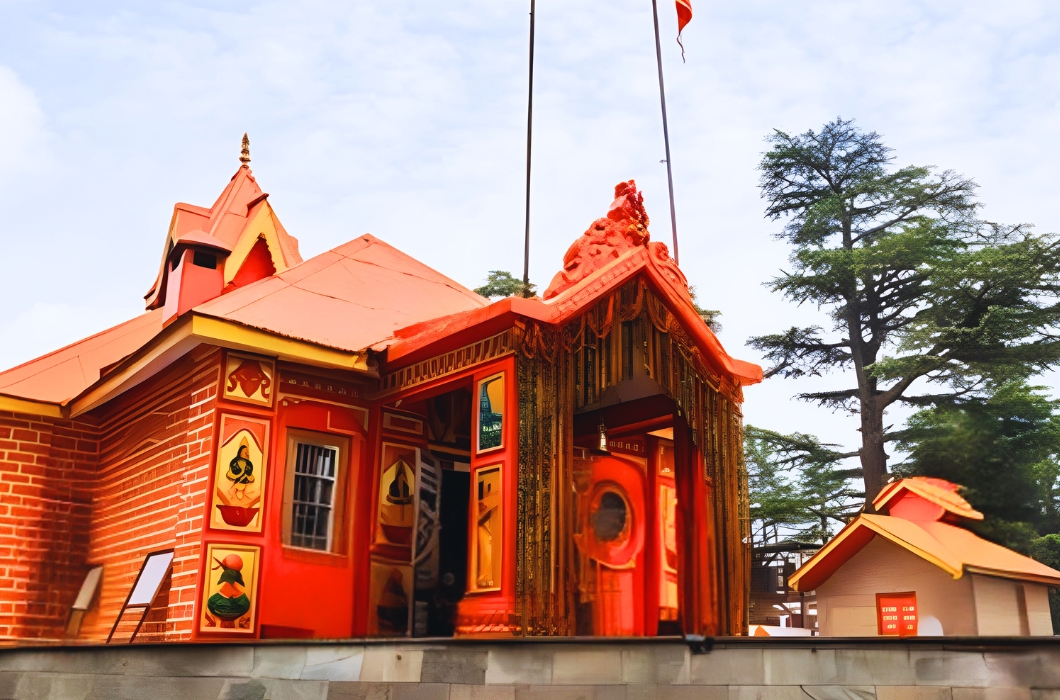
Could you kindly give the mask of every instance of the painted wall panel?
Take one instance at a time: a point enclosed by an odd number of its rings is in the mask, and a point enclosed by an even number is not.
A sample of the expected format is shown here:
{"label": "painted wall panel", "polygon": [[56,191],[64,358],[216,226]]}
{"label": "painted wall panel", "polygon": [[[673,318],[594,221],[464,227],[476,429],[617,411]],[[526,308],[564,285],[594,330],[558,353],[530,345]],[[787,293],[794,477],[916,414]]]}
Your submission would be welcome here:
{"label": "painted wall panel", "polygon": [[1029,583],[1024,585],[1025,597],[1027,609],[1029,634],[1033,636],[1052,636],[1054,633],[1050,611],[1047,586]]}
{"label": "painted wall panel", "polygon": [[969,576],[973,583],[976,617],[978,625],[978,635],[997,636],[1020,635],[1021,631],[1020,611],[1016,588],[1018,583],[1012,581],[977,575]]}

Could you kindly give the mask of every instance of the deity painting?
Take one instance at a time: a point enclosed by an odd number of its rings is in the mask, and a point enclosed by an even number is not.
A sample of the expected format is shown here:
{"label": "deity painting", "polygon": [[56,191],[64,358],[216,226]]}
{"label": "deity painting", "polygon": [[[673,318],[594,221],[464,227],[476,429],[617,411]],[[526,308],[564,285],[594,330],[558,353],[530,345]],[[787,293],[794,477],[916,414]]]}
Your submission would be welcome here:
{"label": "deity painting", "polygon": [[268,421],[223,413],[221,417],[219,444],[216,454],[210,520],[210,526],[216,529],[238,530],[254,532],[261,532],[261,504],[265,486],[266,468],[266,449],[268,433]]}
{"label": "deity painting", "polygon": [[503,444],[503,426],[505,395],[505,387],[504,374],[500,373],[478,383],[479,414],[478,423],[478,452],[485,452],[501,448]]}
{"label": "deity painting", "polygon": [[260,558],[260,548],[253,546],[210,544],[207,549],[207,558],[203,599],[200,617],[199,630],[205,632],[221,632],[253,635],[255,631],[256,592],[258,569]]}
{"label": "deity painting", "polygon": [[388,443],[383,443],[382,472],[380,482],[377,541],[407,547],[411,546],[416,517],[415,508],[416,478],[416,449]]}
{"label": "deity painting", "polygon": [[476,590],[492,590],[499,589],[501,585],[502,549],[503,538],[501,472],[499,466],[479,469],[476,473],[475,516],[475,531],[474,546],[472,550],[472,581]]}
{"label": "deity painting", "polygon": [[230,351],[227,356],[223,385],[223,395],[225,399],[267,407],[272,407],[274,391],[275,363],[271,360],[238,354]]}
{"label": "deity painting", "polygon": [[412,566],[381,561],[373,561],[371,565],[369,634],[383,636],[403,636],[408,633],[413,595],[412,590],[413,571]]}

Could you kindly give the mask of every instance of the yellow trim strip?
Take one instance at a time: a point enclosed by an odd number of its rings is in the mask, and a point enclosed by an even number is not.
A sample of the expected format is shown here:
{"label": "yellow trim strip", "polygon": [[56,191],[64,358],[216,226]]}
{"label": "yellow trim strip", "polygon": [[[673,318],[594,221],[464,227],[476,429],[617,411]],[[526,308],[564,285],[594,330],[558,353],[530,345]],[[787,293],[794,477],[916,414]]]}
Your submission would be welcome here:
{"label": "yellow trim strip", "polygon": [[236,348],[241,346],[247,350],[275,356],[282,360],[363,372],[378,376],[377,369],[369,367],[366,353],[352,352],[330,348],[305,341],[285,337],[230,321],[192,313],[191,318],[193,325],[191,334],[205,342]]}
{"label": "yellow trim strip", "polygon": [[933,564],[950,574],[955,579],[959,579],[963,574],[963,569],[955,569],[944,561],[914,546],[873,523],[866,518],[860,516],[842,530],[797,571],[789,579],[789,585],[794,591],[799,591],[798,582],[822,561],[841,543],[859,527],[864,527]]}
{"label": "yellow trim strip", "polygon": [[349,352],[281,336],[226,320],[200,315],[192,312],[177,321],[124,361],[116,368],[69,402],[69,415],[75,416],[92,409],[145,378],[136,379],[141,373],[154,367],[159,371],[168,363],[200,344],[207,344],[270,355],[282,360],[358,372],[378,376],[377,368],[369,366],[367,353]]}
{"label": "yellow trim strip", "polygon": [[52,403],[36,401],[35,400],[0,394],[0,411],[8,411],[47,417],[58,418],[64,417],[61,405]]}

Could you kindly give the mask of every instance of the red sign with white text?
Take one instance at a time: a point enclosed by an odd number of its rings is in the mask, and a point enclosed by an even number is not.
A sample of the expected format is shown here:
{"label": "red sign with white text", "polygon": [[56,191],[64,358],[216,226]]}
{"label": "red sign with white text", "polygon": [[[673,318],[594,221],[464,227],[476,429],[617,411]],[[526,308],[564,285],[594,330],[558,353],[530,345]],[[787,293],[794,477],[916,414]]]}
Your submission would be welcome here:
{"label": "red sign with white text", "polygon": [[912,636],[917,635],[918,612],[915,592],[876,594],[877,606],[878,634],[883,635]]}

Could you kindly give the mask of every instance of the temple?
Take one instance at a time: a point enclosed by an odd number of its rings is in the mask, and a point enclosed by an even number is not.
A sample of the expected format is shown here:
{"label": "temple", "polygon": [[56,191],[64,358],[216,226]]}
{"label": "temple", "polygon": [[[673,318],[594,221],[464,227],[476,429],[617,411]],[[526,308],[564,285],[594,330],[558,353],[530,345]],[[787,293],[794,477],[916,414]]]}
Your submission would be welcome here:
{"label": "temple", "polygon": [[0,374],[0,639],[106,642],[307,638],[586,635],[746,634],[749,557],[747,490],[742,454],[742,387],[761,381],[760,367],[731,358],[696,310],[685,278],[662,243],[651,241],[642,197],[632,180],[618,185],[609,211],[573,243],[543,297],[490,301],[369,234],[304,261],[252,173],[246,139],[240,166],[212,207],[176,203],[143,315]]}

